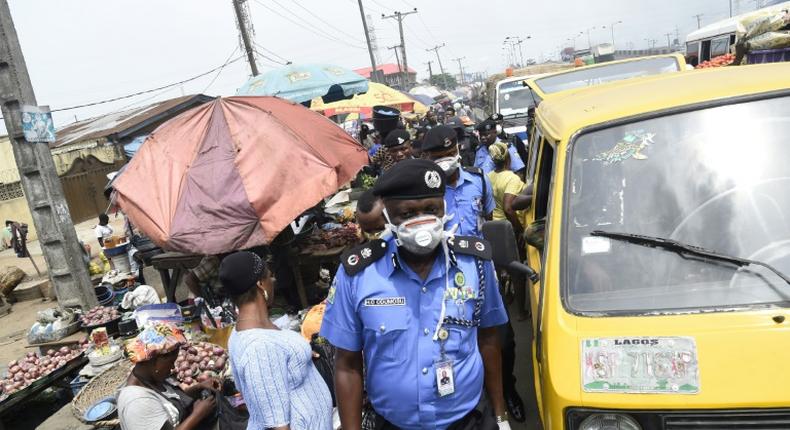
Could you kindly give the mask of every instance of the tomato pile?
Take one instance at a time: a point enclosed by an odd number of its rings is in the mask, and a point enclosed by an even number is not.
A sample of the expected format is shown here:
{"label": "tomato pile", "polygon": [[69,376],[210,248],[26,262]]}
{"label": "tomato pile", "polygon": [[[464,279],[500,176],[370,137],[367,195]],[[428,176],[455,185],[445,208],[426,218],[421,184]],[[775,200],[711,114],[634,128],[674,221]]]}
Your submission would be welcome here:
{"label": "tomato pile", "polygon": [[712,60],[705,61],[696,66],[696,69],[711,68],[719,67],[728,66],[734,63],[735,59],[735,55],[729,53],[710,59]]}
{"label": "tomato pile", "polygon": [[211,378],[219,376],[226,368],[228,361],[227,353],[224,349],[216,345],[205,342],[183,345],[180,350],[176,360],[173,375],[181,382],[187,385],[205,381]]}
{"label": "tomato pile", "polygon": [[83,349],[79,347],[73,349],[65,346],[57,350],[51,349],[47,351],[46,355],[40,356],[34,352],[28,352],[25,357],[19,360],[14,360],[8,363],[8,373],[5,379],[0,380],[0,385],[4,394],[11,395],[27,387],[37,380],[44,377],[63,366],[75,358],[81,353]]}

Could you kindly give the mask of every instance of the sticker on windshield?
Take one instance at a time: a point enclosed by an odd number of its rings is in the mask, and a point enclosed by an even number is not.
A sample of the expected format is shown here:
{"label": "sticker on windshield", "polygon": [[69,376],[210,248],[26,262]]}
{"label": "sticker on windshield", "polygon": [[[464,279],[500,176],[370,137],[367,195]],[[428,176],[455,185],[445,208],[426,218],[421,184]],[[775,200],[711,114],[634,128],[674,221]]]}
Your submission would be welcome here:
{"label": "sticker on windshield", "polygon": [[583,340],[581,345],[582,353],[582,361],[581,366],[584,392],[698,394],[700,387],[696,343],[692,337],[623,337],[621,338],[597,338]]}
{"label": "sticker on windshield", "polygon": [[605,237],[587,236],[582,239],[582,255],[593,254],[597,254],[606,253],[610,252],[611,248],[611,240]]}
{"label": "sticker on windshield", "polygon": [[510,94],[504,94],[503,98],[504,98],[505,101],[508,101],[510,98]]}
{"label": "sticker on windshield", "polygon": [[593,161],[602,161],[604,165],[609,165],[622,162],[628,159],[644,160],[648,158],[642,151],[654,142],[655,133],[647,133],[642,130],[627,132],[627,134],[611,149],[603,152],[593,157]]}

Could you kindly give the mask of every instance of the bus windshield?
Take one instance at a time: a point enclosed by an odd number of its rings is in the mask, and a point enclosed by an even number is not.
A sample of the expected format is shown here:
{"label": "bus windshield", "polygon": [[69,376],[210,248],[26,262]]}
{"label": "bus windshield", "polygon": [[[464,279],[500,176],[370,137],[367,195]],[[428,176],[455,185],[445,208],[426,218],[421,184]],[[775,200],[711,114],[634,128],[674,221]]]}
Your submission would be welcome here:
{"label": "bus windshield", "polygon": [[522,114],[526,115],[529,108],[534,107],[536,102],[539,102],[539,98],[535,95],[529,87],[524,87],[521,80],[507,82],[499,84],[497,93],[498,99],[498,111],[505,117]]}
{"label": "bus windshield", "polygon": [[679,71],[680,65],[675,57],[653,57],[617,63],[612,63],[596,67],[583,68],[568,72],[536,79],[535,83],[542,93],[547,94],[610,82],[632,78]]}
{"label": "bus windshield", "polygon": [[741,267],[720,261],[684,256],[665,248],[645,246],[591,234],[595,230],[670,239],[723,254],[766,263],[785,274],[790,274],[790,156],[787,133],[790,128],[790,97],[781,97],[675,114],[596,131],[581,136],[572,144],[565,227],[567,240],[563,262],[565,278],[563,285],[566,304],[573,311],[598,314],[671,312],[758,306],[790,306],[790,286],[771,270],[753,265]]}

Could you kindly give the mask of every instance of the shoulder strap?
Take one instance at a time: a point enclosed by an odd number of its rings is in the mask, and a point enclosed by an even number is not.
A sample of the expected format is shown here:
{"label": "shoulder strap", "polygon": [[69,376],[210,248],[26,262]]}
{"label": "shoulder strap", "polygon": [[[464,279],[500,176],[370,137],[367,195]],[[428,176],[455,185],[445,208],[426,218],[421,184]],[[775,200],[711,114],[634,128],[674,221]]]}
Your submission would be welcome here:
{"label": "shoulder strap", "polygon": [[473,166],[470,166],[462,168],[466,171],[470,173],[478,176],[481,178],[482,196],[482,203],[483,211],[485,211],[485,205],[487,201],[487,189],[486,182],[488,178],[481,168]]}
{"label": "shoulder strap", "polygon": [[371,264],[385,255],[387,247],[386,242],[380,239],[377,239],[355,247],[348,250],[341,255],[341,262],[346,272],[349,276],[353,276],[359,273]]}
{"label": "shoulder strap", "polygon": [[472,236],[455,236],[454,239],[448,242],[454,253],[461,254],[471,255],[484,260],[492,260],[492,253],[490,244],[488,241]]}

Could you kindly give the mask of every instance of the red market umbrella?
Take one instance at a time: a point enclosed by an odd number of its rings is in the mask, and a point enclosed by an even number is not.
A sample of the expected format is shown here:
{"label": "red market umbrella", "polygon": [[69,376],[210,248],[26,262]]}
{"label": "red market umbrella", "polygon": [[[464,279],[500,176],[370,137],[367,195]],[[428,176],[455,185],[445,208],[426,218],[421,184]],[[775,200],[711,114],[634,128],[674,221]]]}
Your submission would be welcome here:
{"label": "red market umbrella", "polygon": [[297,104],[274,97],[223,97],[183,113],[162,125],[151,134],[114,184],[118,204],[134,224],[160,246],[167,250],[210,255],[267,244],[294,219],[353,178],[368,161],[366,150],[328,119]]}

